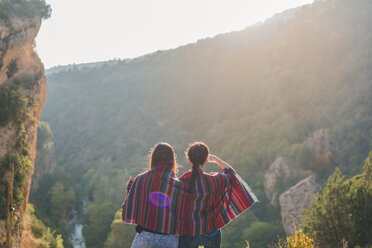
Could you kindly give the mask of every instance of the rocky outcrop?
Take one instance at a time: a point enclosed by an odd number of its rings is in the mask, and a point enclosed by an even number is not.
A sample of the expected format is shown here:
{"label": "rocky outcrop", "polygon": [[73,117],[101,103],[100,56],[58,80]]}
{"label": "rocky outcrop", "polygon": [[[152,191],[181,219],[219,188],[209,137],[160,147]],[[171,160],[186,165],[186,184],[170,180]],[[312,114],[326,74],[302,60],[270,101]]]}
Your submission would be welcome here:
{"label": "rocky outcrop", "polygon": [[306,177],[314,174],[313,172],[304,170],[295,165],[294,163],[279,156],[270,167],[267,171],[264,176],[264,180],[265,192],[267,197],[270,201],[270,205],[276,206],[277,202],[278,195],[282,192],[287,189],[292,185],[293,185],[300,180]]}
{"label": "rocky outcrop", "polygon": [[313,194],[317,193],[321,189],[320,185],[315,182],[315,177],[311,176],[302,180],[292,187],[287,191],[280,195],[279,200],[280,206],[281,208],[282,224],[284,228],[287,235],[293,235],[293,229],[292,220],[297,227],[301,224],[301,217],[303,214],[303,210],[307,208],[311,201]]}
{"label": "rocky outcrop", "polygon": [[42,16],[25,17],[17,15],[11,12],[14,6],[7,2],[10,7],[8,12],[1,12],[0,19],[0,91],[2,99],[0,122],[0,209],[0,247],[5,247],[6,233],[2,231],[7,229],[6,221],[8,210],[7,204],[8,188],[8,183],[11,176],[10,169],[10,164],[14,164],[14,201],[13,224],[11,228],[12,234],[12,247],[21,247],[21,240],[23,228],[23,217],[27,206],[31,182],[31,177],[33,173],[33,164],[36,154],[37,120],[39,119],[46,95],[46,84],[43,65],[33,49],[33,44],[41,23]]}
{"label": "rocky outcrop", "polygon": [[306,139],[304,143],[313,154],[315,161],[318,165],[325,166],[329,165],[332,163],[333,157],[333,152],[332,152],[335,148],[336,146],[335,141],[331,138],[329,129],[323,128],[312,133],[312,135]]}
{"label": "rocky outcrop", "polygon": [[[302,169],[294,163],[279,156],[272,165],[268,169],[264,177],[264,183],[266,195],[270,201],[271,205],[276,206],[277,204],[278,195],[280,195],[279,200],[281,211],[282,223],[287,235],[293,235],[293,229],[292,220],[298,227],[301,223],[302,210],[308,208],[312,195],[320,190],[320,186],[315,182],[315,173],[311,171]],[[333,157],[333,152],[336,148],[336,144],[330,135],[329,129],[322,128],[312,133],[303,143],[309,150],[313,157],[313,161],[319,170],[331,168]]]}

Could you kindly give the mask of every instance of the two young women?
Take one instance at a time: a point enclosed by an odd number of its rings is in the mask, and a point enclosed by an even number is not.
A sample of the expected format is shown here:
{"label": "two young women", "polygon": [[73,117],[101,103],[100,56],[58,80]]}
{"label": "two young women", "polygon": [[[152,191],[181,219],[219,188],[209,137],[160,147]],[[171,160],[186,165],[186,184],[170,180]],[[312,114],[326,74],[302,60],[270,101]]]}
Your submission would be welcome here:
{"label": "two young women", "polygon": [[[166,248],[190,248],[202,246],[207,247],[220,247],[221,237],[220,229],[234,219],[257,201],[255,196],[244,181],[239,177],[231,166],[214,155],[209,154],[209,149],[204,143],[196,142],[187,147],[186,155],[193,168],[177,179],[175,175],[177,168],[174,150],[168,143],[159,143],[152,149],[150,157],[150,168],[145,172],[129,180],[127,190],[127,196],[123,204],[122,220],[130,224],[137,224],[136,228],[137,234],[132,244],[132,248],[145,248],[149,247]],[[224,172],[211,175],[203,171],[207,161],[216,163]]]}

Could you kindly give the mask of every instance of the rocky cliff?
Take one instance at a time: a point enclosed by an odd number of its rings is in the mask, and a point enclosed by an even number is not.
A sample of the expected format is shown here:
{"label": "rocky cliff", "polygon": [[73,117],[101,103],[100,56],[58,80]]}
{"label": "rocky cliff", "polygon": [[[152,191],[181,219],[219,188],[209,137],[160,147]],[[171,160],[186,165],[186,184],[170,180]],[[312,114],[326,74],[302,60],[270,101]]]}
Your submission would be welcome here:
{"label": "rocky cliff", "polygon": [[[0,1],[0,8],[0,166],[0,247],[6,247],[6,234],[9,229],[7,222],[7,215],[12,216],[12,223],[10,228],[12,236],[12,247],[21,247],[23,224],[24,217],[28,201],[33,170],[33,164],[36,154],[37,123],[39,119],[46,95],[46,84],[43,65],[33,49],[34,40],[38,32],[44,14],[43,9],[46,3],[35,1],[16,1]],[[13,197],[12,204],[14,208],[14,212],[8,211],[8,198],[9,192]],[[13,193],[9,191],[11,178],[13,181]],[[10,167],[14,167],[14,174],[11,173]]]}
{"label": "rocky cliff", "polygon": [[304,209],[308,208],[312,198],[313,194],[317,193],[321,189],[320,185],[316,182],[314,177],[310,176],[302,180],[285,192],[280,195],[279,200],[280,206],[281,208],[282,224],[284,228],[287,235],[293,235],[293,229],[292,220],[297,227],[302,223],[301,218],[303,214]]}
{"label": "rocky cliff", "polygon": [[329,129],[323,128],[313,132],[310,136],[305,139],[303,143],[310,153],[312,157],[313,163],[310,168],[315,171],[302,169],[303,166],[283,157],[278,157],[265,173],[264,178],[265,193],[272,206],[276,207],[279,200],[281,211],[282,223],[287,235],[292,235],[293,231],[292,220],[297,227],[301,224],[301,217],[303,214],[303,209],[306,209],[309,205],[313,194],[320,190],[320,186],[316,181],[317,176],[319,176],[319,172],[325,173],[326,170],[332,169],[333,157],[333,152],[337,146],[336,142],[331,137]]}
{"label": "rocky cliff", "polygon": [[265,192],[268,199],[269,199],[272,206],[276,206],[278,197],[280,193],[284,191],[297,182],[302,179],[308,176],[312,175],[313,177],[314,173],[310,171],[302,169],[297,165],[293,162],[283,158],[284,157],[278,157],[274,162],[269,168],[265,174],[264,179]]}

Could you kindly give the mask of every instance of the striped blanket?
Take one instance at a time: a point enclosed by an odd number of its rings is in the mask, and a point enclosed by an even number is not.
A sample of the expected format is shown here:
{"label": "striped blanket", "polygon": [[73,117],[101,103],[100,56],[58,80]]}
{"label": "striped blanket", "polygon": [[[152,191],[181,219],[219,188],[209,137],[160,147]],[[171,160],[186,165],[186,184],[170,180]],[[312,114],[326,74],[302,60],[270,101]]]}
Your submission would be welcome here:
{"label": "striped blanket", "polygon": [[166,165],[160,165],[155,168],[130,179],[128,183],[127,196],[123,204],[122,218],[124,222],[131,224],[137,224],[149,229],[162,233],[181,235],[199,235],[211,233],[221,228],[230,222],[243,212],[254,204],[257,200],[255,196],[249,189],[246,183],[232,170],[227,170],[223,173],[218,173],[214,175],[208,174],[200,170],[198,176],[195,181],[195,185],[191,187],[188,182],[191,172],[187,172],[178,180],[170,170],[166,169]]}

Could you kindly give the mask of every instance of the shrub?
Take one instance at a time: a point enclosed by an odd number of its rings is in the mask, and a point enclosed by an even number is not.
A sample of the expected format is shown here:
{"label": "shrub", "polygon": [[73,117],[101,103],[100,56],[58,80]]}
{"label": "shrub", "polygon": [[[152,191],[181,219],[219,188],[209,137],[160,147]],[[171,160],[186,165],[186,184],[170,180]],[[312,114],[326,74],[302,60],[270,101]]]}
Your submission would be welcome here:
{"label": "shrub", "polygon": [[35,211],[32,204],[27,205],[27,214],[26,219],[28,215],[29,216],[31,224],[30,228],[32,233],[35,238],[39,240],[39,246],[37,247],[56,248],[63,248],[63,241],[62,237],[58,233],[56,236],[55,231],[51,231],[50,228],[46,227],[42,221],[35,216]]}
{"label": "shrub", "polygon": [[46,230],[47,229],[41,221],[42,220],[36,219],[38,218],[33,218],[32,221],[31,226],[31,230],[34,235],[36,238],[40,238],[43,237],[44,233]]}
{"label": "shrub", "polygon": [[20,90],[14,90],[6,88],[0,90],[0,126],[4,126],[11,121],[16,120],[14,121],[21,122],[27,115],[27,108],[28,100],[25,94]]}
{"label": "shrub", "polygon": [[[14,201],[13,202],[16,206],[20,206],[24,199],[23,192],[26,186],[27,182],[27,172],[31,166],[31,162],[27,156],[18,155],[18,154],[11,153],[6,159],[2,162],[0,170],[0,174],[3,174],[10,169],[10,164],[13,163],[14,165],[14,176],[13,197]],[[0,219],[5,219],[7,211],[7,204],[8,186],[7,182],[2,182],[0,186],[6,188],[5,192],[0,198]]]}
{"label": "shrub", "polygon": [[293,224],[293,228],[294,232],[293,236],[287,237],[284,241],[279,239],[278,243],[273,246],[276,248],[316,248],[318,247],[315,241],[310,237],[304,233],[301,229],[297,229],[294,223]]}

